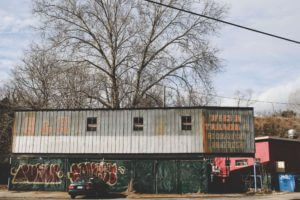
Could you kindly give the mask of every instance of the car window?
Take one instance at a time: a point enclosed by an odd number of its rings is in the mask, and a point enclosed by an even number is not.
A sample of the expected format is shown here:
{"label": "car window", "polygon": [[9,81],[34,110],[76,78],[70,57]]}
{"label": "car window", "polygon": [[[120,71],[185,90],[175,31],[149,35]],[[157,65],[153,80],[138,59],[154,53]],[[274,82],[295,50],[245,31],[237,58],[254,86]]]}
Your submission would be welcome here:
{"label": "car window", "polygon": [[74,183],[79,184],[83,184],[87,181],[84,179],[76,179],[78,180],[74,181]]}

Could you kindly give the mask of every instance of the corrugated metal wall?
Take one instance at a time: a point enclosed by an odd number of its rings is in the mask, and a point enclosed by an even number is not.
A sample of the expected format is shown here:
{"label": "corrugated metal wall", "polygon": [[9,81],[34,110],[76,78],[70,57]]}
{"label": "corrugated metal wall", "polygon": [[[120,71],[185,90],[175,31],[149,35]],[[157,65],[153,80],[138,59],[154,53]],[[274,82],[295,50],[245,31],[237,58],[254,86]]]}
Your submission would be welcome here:
{"label": "corrugated metal wall", "polygon": [[63,159],[51,158],[37,158],[23,159],[20,158],[12,160],[12,164],[10,184],[10,190],[43,190],[62,191],[66,190],[70,183],[78,177],[92,177],[96,176],[104,180],[109,186],[110,192],[117,192],[134,191],[138,193],[185,193],[208,192],[208,186],[210,173],[207,161],[197,160],[184,161],[182,160],[123,160],[77,159],[67,158]]}
{"label": "corrugated metal wall", "polygon": [[[233,152],[254,153],[253,109],[216,109],[205,108],[173,109],[102,110],[57,111],[30,111],[16,112],[13,139],[13,153],[103,153],[115,154],[150,153],[198,153]],[[181,130],[181,116],[191,116],[192,120],[192,130]],[[87,117],[97,117],[97,131],[87,131]],[[143,117],[143,131],[133,131],[133,117]]]}

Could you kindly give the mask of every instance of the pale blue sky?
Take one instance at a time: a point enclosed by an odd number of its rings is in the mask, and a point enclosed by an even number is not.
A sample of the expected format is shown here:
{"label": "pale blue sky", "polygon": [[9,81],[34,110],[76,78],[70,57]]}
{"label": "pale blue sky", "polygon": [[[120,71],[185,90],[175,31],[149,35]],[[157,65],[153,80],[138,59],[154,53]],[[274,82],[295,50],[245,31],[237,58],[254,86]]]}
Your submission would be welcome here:
{"label": "pale blue sky", "polygon": [[31,0],[0,0],[0,63],[0,85],[6,80],[9,75],[9,71],[15,64],[21,58],[22,52],[34,37],[34,33],[30,27],[37,22],[31,14]]}
{"label": "pale blue sky", "polygon": [[[232,97],[236,90],[241,90],[252,89],[254,92],[254,98],[259,100],[287,102],[289,93],[300,87],[300,45],[295,44],[243,30],[232,27],[223,24],[218,37],[213,39],[215,44],[221,51],[220,56],[224,61],[224,72],[217,75],[214,79],[214,85],[218,95]],[[218,2],[227,4],[230,8],[226,20],[236,23],[293,39],[300,40],[300,28],[298,20],[300,19],[300,1],[298,0],[233,0],[215,0]],[[18,61],[22,54],[22,50],[36,37],[30,26],[38,23],[31,14],[31,0],[0,0],[0,85],[9,77],[9,71]],[[269,110],[274,108],[270,104],[257,103],[253,105],[257,111]],[[234,106],[236,101],[225,99],[221,99],[221,105],[226,106]],[[284,106],[274,105],[275,109],[284,109]]]}
{"label": "pale blue sky", "polygon": [[[215,80],[215,86],[219,95],[224,96],[233,96],[234,90],[245,90],[249,88],[253,90],[255,99],[266,101],[272,101],[287,102],[289,93],[300,87],[300,45],[291,43],[251,32],[224,25],[215,43],[222,51],[220,55],[225,61],[225,73],[220,73]],[[247,26],[300,41],[300,28],[299,24],[300,14],[300,0],[262,0],[217,0],[218,2],[227,3],[230,8],[228,16],[226,20],[246,26]],[[271,104],[257,103],[253,105],[257,111],[260,111],[273,109]],[[222,100],[223,105],[234,105],[234,101],[230,100]],[[284,109],[285,106],[274,104],[275,109]]]}

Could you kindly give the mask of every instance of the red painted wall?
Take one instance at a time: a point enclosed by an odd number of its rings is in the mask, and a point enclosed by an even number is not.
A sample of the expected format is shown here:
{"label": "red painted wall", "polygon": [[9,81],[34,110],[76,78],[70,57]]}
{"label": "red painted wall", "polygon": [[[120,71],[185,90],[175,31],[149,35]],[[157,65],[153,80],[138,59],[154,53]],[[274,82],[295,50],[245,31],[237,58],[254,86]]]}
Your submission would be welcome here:
{"label": "red painted wall", "polygon": [[[230,167],[228,168],[226,168],[225,163],[226,158],[222,157],[216,157],[214,160],[216,167],[217,165],[220,169],[220,173],[219,176],[228,176],[228,172],[231,171],[238,170],[245,167],[241,166],[236,166],[236,160],[242,160],[246,159],[248,162],[248,166],[244,166],[246,167],[253,166],[254,162],[254,158],[248,157],[233,157],[229,158],[230,162]],[[256,142],[255,146],[256,150],[255,157],[256,158],[260,159],[260,162],[265,163],[269,161],[270,161],[269,144],[269,142],[265,141],[263,142]]]}
{"label": "red painted wall", "polygon": [[[266,140],[256,141],[255,145],[256,149],[255,158],[260,159],[260,162],[265,164],[269,172],[276,172],[276,161],[285,161],[285,173],[300,173],[300,141],[295,140],[281,139],[264,139]],[[225,163],[226,158],[222,157],[218,157],[214,159],[215,165],[220,168],[220,172],[219,176],[228,176],[228,172],[238,170],[246,167],[244,167],[235,165],[236,160],[247,159],[248,163],[248,167],[253,166],[254,162],[254,158],[244,157],[235,157],[229,158],[230,162],[230,167],[226,170]]]}

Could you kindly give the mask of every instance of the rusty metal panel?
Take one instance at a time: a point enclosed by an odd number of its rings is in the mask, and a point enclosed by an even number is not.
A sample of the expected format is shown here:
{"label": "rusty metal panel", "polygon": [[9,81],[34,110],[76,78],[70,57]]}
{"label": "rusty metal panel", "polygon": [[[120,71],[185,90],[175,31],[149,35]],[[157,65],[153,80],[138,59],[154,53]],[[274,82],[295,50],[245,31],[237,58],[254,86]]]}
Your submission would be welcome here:
{"label": "rusty metal panel", "polygon": [[114,114],[113,112],[115,111],[111,111],[109,112],[108,113],[108,119],[107,136],[107,148],[105,154],[106,152],[110,152],[114,153],[113,150],[113,144],[115,144],[115,138],[113,134],[114,125],[113,121],[114,123],[114,117],[113,119]]}
{"label": "rusty metal panel", "polygon": [[155,110],[149,110],[149,112],[147,112],[147,121],[144,122],[146,123],[145,125],[147,129],[145,136],[147,140],[147,146],[145,152],[151,151],[149,152],[154,152],[155,148],[155,136],[154,138],[155,132]]}
{"label": "rusty metal panel", "polygon": [[96,134],[93,138],[92,136],[93,141],[93,145],[92,152],[94,153],[98,153],[100,149],[99,147],[100,141],[100,123],[101,117],[100,112],[95,112],[94,110],[93,116],[97,118]]}
{"label": "rusty metal panel", "polygon": [[71,119],[70,127],[71,125],[70,130],[70,152],[75,152],[77,147],[77,139],[78,123],[78,112],[74,111],[72,111],[70,115],[70,121]]}
{"label": "rusty metal panel", "polygon": [[164,110],[165,116],[165,128],[166,126],[164,137],[164,152],[169,153],[171,152],[171,148],[172,144],[171,135],[172,117],[172,110]]}
{"label": "rusty metal panel", "polygon": [[131,135],[132,131],[131,133],[132,128],[131,123],[132,125],[131,117],[132,119],[131,112],[132,111],[127,110],[125,111],[124,112],[124,131],[123,152],[125,153],[129,153],[132,151],[130,150],[131,144]]}
{"label": "rusty metal panel", "polygon": [[100,117],[101,115],[99,123],[100,129],[100,144],[99,149],[100,153],[102,153],[105,151],[106,145],[105,147],[106,143],[106,130],[105,130],[106,128],[105,123],[106,125],[106,120],[105,116],[106,112],[104,111],[99,113],[101,113]]}
{"label": "rusty metal panel", "polygon": [[27,152],[32,153],[33,153],[35,143],[34,139],[35,133],[36,114],[36,112],[30,112],[28,116],[29,125],[28,132],[28,137],[27,139],[29,144],[27,145],[28,147]]}
{"label": "rusty metal panel", "polygon": [[21,129],[20,144],[20,151],[21,153],[26,152],[26,144],[27,140],[26,139],[28,124],[28,118],[26,117],[26,113],[22,113],[22,120]]}
{"label": "rusty metal panel", "polygon": [[251,146],[246,143],[255,143],[252,136],[254,135],[252,125],[253,127],[253,113],[246,110],[233,109],[229,110],[215,109],[206,109],[203,111],[204,121],[204,128],[206,139],[207,140],[202,142],[207,143],[207,148],[205,153],[253,153],[255,149],[249,148]]}
{"label": "rusty metal panel", "polygon": [[197,143],[199,139],[197,137],[197,131],[199,130],[197,124],[198,126],[198,120],[199,122],[197,110],[193,110],[193,116],[192,123],[193,121],[192,128],[192,132],[193,132],[191,136],[192,144],[191,142],[192,147],[191,152],[197,152]]}
{"label": "rusty metal panel", "polygon": [[66,113],[65,111],[64,126],[64,136],[65,140],[64,140],[65,142],[63,143],[67,144],[67,153],[71,153],[72,151],[71,152],[72,146],[72,141],[70,140],[73,136],[72,135],[71,128],[72,130],[72,113],[71,111],[67,111]]}
{"label": "rusty metal panel", "polygon": [[79,132],[77,140],[78,144],[77,153],[84,153],[84,143],[85,145],[84,137],[86,129],[86,116],[85,111],[80,111],[79,116]]}
{"label": "rusty metal panel", "polygon": [[204,148],[203,139],[204,135],[202,123],[203,119],[202,110],[197,110],[198,120],[196,123],[197,125],[196,124],[197,129],[196,134],[197,141],[196,144],[197,144],[196,148],[196,152],[204,152]]}
{"label": "rusty metal panel", "polygon": [[17,116],[16,118],[16,113],[14,113],[13,129],[12,132],[12,145],[11,143],[12,152],[13,152],[15,151],[17,134],[17,127],[16,123],[18,122],[16,122]]}
{"label": "rusty metal panel", "polygon": [[163,111],[161,110],[157,110],[155,114],[155,139],[156,137],[155,144],[155,153],[163,152],[163,137],[165,130],[165,126],[163,116]]}
{"label": "rusty metal panel", "polygon": [[51,112],[43,112],[42,121],[43,119],[42,124],[42,132],[41,143],[41,147],[40,152],[43,153],[47,153],[48,140],[49,130],[50,129],[49,122],[50,118],[49,120],[49,113]]}
{"label": "rusty metal panel", "polygon": [[175,112],[172,108],[172,110],[169,110],[168,115],[168,134],[170,145],[169,144],[170,149],[169,147],[169,152],[174,152],[175,149],[176,151],[175,139],[176,135],[175,128],[176,124],[175,119]]}
{"label": "rusty metal panel", "polygon": [[46,136],[46,140],[48,145],[47,146],[47,153],[53,153],[55,148],[55,136],[54,136],[56,133],[56,117],[54,112],[49,112],[49,129],[48,136]]}
{"label": "rusty metal panel", "polygon": [[110,138],[111,140],[110,136],[111,137],[110,131],[111,129],[110,125],[111,127],[111,122],[110,117],[111,119],[111,112],[109,111],[105,111],[105,122],[103,124],[104,128],[105,126],[104,139],[104,146],[103,153],[109,152],[111,151]]}
{"label": "rusty metal panel", "polygon": [[102,112],[95,112],[95,116],[97,117],[97,134],[94,140],[96,141],[94,145],[93,152],[96,153],[100,153],[101,151],[101,138],[102,134],[101,129],[102,128],[101,125],[101,121],[103,120],[102,117]]}
{"label": "rusty metal panel", "polygon": [[144,110],[139,110],[139,116],[143,118],[143,130],[139,132],[138,137],[138,152],[145,153],[147,142],[145,137],[144,137],[146,133],[146,130],[147,112],[144,112]]}
{"label": "rusty metal panel", "polygon": [[122,152],[121,148],[122,148],[123,133],[122,129],[123,131],[122,123],[121,123],[123,119],[122,116],[122,111],[118,110],[115,112],[114,121],[115,119],[114,133],[115,139],[115,143],[114,152]]}
{"label": "rusty metal panel", "polygon": [[110,142],[111,140],[110,147],[111,148],[110,152],[115,153],[116,153],[116,146],[118,145],[117,142],[117,133],[118,129],[117,125],[118,119],[118,111],[112,111],[110,117],[110,122],[111,126],[110,133],[110,139],[111,137]]}
{"label": "rusty metal panel", "polygon": [[[192,130],[182,130],[182,126],[181,121],[182,116],[189,116],[191,115],[191,111],[187,109],[181,109],[179,113],[178,112],[178,117],[179,129],[178,133],[180,137],[179,151],[182,152],[186,153],[191,152],[191,142],[190,138],[192,134],[193,127],[192,125]],[[192,117],[192,123],[193,121],[193,115]]]}
{"label": "rusty metal panel", "polygon": [[41,144],[41,137],[42,121],[42,112],[37,112],[36,115],[36,119],[35,134],[35,141],[34,152],[40,152]]}
{"label": "rusty metal panel", "polygon": [[[69,146],[69,142],[66,137],[67,131],[68,131],[67,126],[68,120],[66,116],[66,112],[68,111],[64,111],[63,114],[62,112],[60,118],[58,118],[58,124],[59,124],[58,128],[58,132],[60,136],[59,137],[61,138],[60,142],[61,140],[60,147],[61,151],[67,153]],[[84,149],[86,149],[85,147]]]}
{"label": "rusty metal panel", "polygon": [[167,110],[162,110],[162,116],[163,126],[164,128],[162,134],[162,142],[161,140],[162,153],[167,153],[169,148],[170,143],[167,136],[168,122],[168,112],[165,111]]}
{"label": "rusty metal panel", "polygon": [[173,126],[175,127],[173,127],[174,133],[174,143],[172,153],[176,153],[180,152],[180,134],[178,134],[180,130],[180,123],[179,110],[175,109],[174,110],[174,122]]}
{"label": "rusty metal panel", "polygon": [[24,140],[23,141],[24,134],[24,130],[25,126],[24,125],[25,121],[24,123],[25,119],[25,113],[19,113],[21,114],[20,118],[21,117],[20,129],[19,138],[19,143],[18,152],[23,152],[23,147],[24,145],[23,146]]}
{"label": "rusty metal panel", "polygon": [[149,143],[148,138],[150,138],[149,133],[149,127],[152,125],[148,123],[150,117],[150,113],[148,112],[143,112],[143,118],[144,116],[143,121],[144,124],[143,129],[143,133],[141,135],[140,140],[141,138],[141,142],[142,146],[141,144],[139,148],[141,152],[142,153],[147,153],[148,149],[150,149],[149,147]]}
{"label": "rusty metal panel", "polygon": [[53,137],[52,135],[53,139],[54,145],[53,153],[59,153],[61,150],[61,137],[59,131],[59,124],[60,126],[58,119],[60,116],[61,112],[55,111],[53,113],[53,118],[55,121],[53,124],[53,128],[52,126],[53,132],[52,131]]}
{"label": "rusty metal panel", "polygon": [[13,144],[12,152],[15,153],[19,152],[20,142],[21,128],[22,120],[21,113],[15,113],[15,122],[14,122],[16,125],[16,134],[12,136],[16,138],[13,138],[13,141],[15,141]]}
{"label": "rusty metal panel", "polygon": [[[254,142],[253,109],[227,108],[207,108],[189,108],[155,109],[109,110],[52,111],[24,112],[17,112],[15,116],[15,130],[13,152],[18,153],[110,153],[219,153],[254,153]],[[181,116],[191,116],[192,124],[192,130],[182,130],[181,121]],[[97,117],[97,131],[87,131],[86,125],[87,121],[87,117]],[[133,117],[143,117],[143,131],[133,131]]]}
{"label": "rusty metal panel", "polygon": [[131,121],[132,123],[130,125],[129,131],[132,133],[130,147],[131,145],[131,149],[130,153],[137,153],[138,151],[138,140],[139,132],[141,131],[134,131],[133,129],[134,117],[140,117],[139,115],[139,111],[137,110],[132,110],[131,113],[132,114]]}
{"label": "rusty metal panel", "polygon": [[118,110],[115,112],[115,116],[114,119],[116,124],[115,125],[115,131],[114,129],[115,135],[115,145],[114,152],[122,152],[122,148],[123,144],[122,145],[123,135],[123,126],[122,121],[123,119],[122,112]]}
{"label": "rusty metal panel", "polygon": [[186,152],[186,146],[185,144],[186,142],[184,134],[182,134],[181,125],[181,117],[183,114],[183,113],[182,109],[178,109],[177,111],[176,109],[176,122],[178,125],[176,126],[177,130],[177,143],[176,148],[178,149],[174,150],[179,153],[182,152]]}
{"label": "rusty metal panel", "polygon": [[20,139],[21,129],[22,120],[21,113],[15,113],[14,117],[15,117],[14,121],[15,127],[16,132],[15,133],[13,136],[13,141],[12,152],[15,153],[19,152],[19,147],[20,147],[19,143]]}
{"label": "rusty metal panel", "polygon": [[[85,153],[92,153],[93,143],[93,139],[96,135],[97,131],[97,128],[96,131],[88,131],[87,128],[85,130],[86,132],[84,140],[85,140],[86,145],[85,149]],[[94,111],[87,111],[87,115],[86,118],[92,117],[96,117],[94,115]],[[87,119],[86,120],[87,122]]]}
{"label": "rusty metal panel", "polygon": [[61,115],[62,117],[64,113],[63,111],[61,112],[56,112],[56,119],[55,134],[56,132],[55,139],[56,144],[55,147],[55,153],[57,153],[62,152],[63,148],[63,140],[62,136],[60,132],[60,128],[61,122],[60,124]]}

